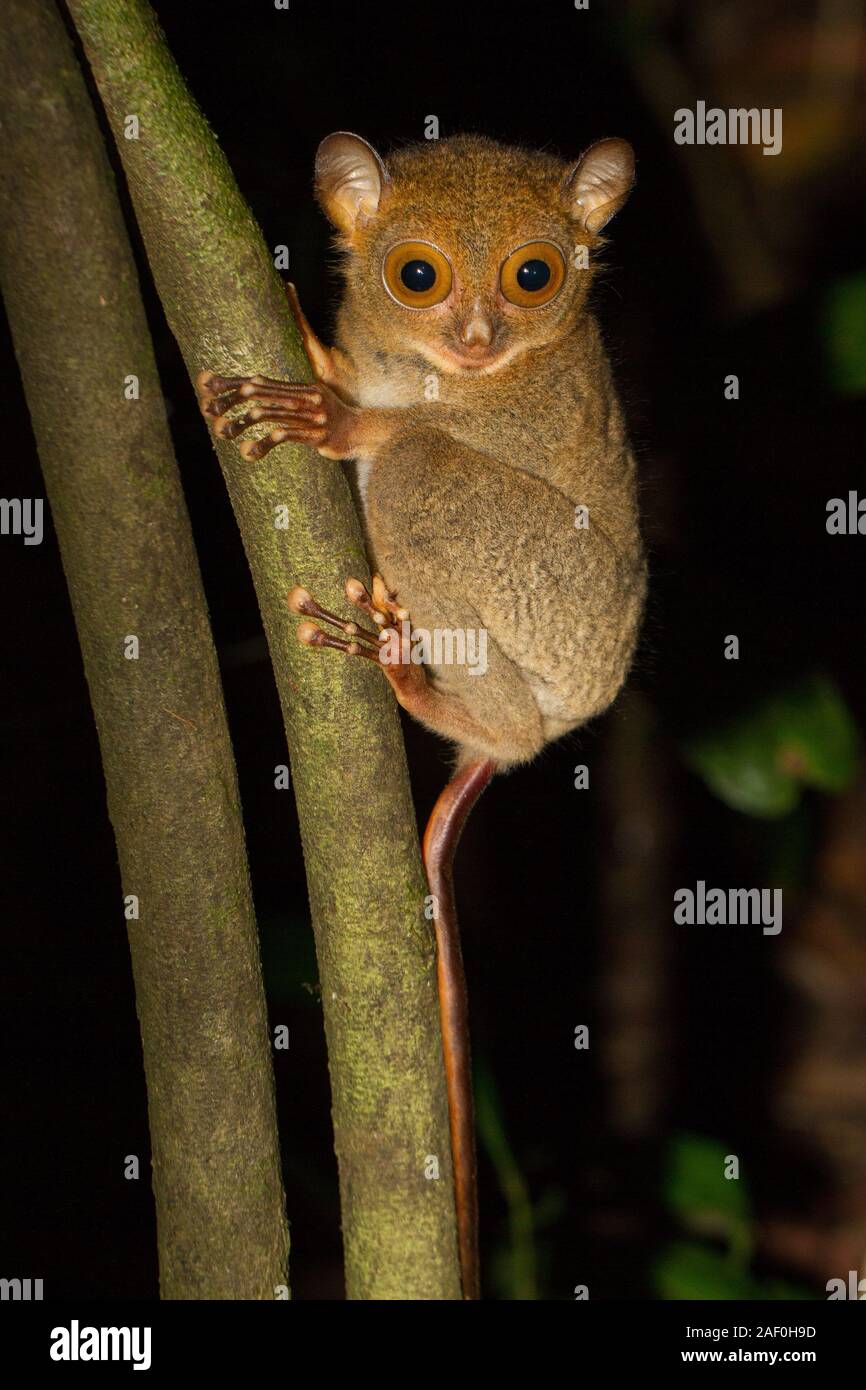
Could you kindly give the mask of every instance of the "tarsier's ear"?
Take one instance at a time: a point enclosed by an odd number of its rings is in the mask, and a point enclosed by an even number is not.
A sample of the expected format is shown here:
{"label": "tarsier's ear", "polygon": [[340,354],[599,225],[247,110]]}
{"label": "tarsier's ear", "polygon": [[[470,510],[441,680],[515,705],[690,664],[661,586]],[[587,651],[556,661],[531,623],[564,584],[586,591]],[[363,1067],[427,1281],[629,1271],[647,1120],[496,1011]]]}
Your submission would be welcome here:
{"label": "tarsier's ear", "polygon": [[333,225],[347,235],[351,235],[360,219],[375,216],[383,188],[389,177],[378,154],[367,142],[353,133],[340,131],[327,136],[318,147],[315,164],[315,191],[320,204]]}
{"label": "tarsier's ear", "polygon": [[625,140],[613,138],[600,141],[589,148],[566,177],[562,189],[562,197],[575,220],[591,233],[599,232],[624,204],[634,184],[635,166],[633,149]]}

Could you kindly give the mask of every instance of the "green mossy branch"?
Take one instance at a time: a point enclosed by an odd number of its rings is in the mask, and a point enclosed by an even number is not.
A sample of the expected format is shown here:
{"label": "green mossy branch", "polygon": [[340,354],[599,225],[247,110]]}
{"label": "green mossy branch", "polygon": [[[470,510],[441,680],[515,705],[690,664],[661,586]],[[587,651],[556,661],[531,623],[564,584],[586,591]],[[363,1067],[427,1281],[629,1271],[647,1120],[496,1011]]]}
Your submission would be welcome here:
{"label": "green mossy branch", "polygon": [[[282,445],[259,464],[245,464],[232,444],[219,444],[217,451],[254,580],[283,709],[300,821],[320,973],[332,1087],[335,1142],[339,1162],[348,1295],[355,1298],[450,1298],[459,1296],[449,1144],[431,926],[423,917],[425,886],[396,708],[383,680],[367,663],[325,657],[297,645],[285,601],[289,588],[301,581],[328,607],[345,607],[342,585],[347,575],[367,576],[361,534],[342,469],[307,450]],[[203,369],[301,379],[310,377],[274,265],[209,127],[187,92],[146,0],[68,0],[117,142],[156,285],[192,378]],[[126,117],[138,117],[138,139],[124,138]],[[439,1159],[440,1179],[427,1179],[429,1154]],[[286,508],[289,529],[275,527],[276,508]]]}
{"label": "green mossy branch", "polygon": [[[0,24],[0,276],[77,626],[102,751],[110,816],[118,848],[124,894],[139,898],[139,918],[128,923],[148,1094],[162,1294],[166,1298],[269,1299],[286,1280],[288,1238],[283,1206],[269,1040],[236,777],[206,605],[133,261],[110,167],[81,72],[53,0],[6,0]],[[127,1141],[109,1129],[102,1142],[120,1177]],[[139,658],[129,661],[123,652],[128,636],[138,637]],[[126,400],[123,382],[138,377],[139,399]]]}

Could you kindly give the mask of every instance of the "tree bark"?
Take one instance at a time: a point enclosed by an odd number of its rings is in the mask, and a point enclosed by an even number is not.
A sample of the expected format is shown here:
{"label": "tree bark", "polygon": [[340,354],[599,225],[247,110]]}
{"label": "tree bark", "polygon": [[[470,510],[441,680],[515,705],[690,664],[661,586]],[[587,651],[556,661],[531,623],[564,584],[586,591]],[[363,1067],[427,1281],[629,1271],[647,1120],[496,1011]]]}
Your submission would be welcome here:
{"label": "tree bark", "polygon": [[[163,1298],[273,1298],[275,1286],[285,1284],[288,1235],[284,1216],[268,1032],[235,769],[202,585],[132,257],[108,160],[77,61],[53,0],[6,0],[0,30],[0,191],[0,274],[84,659],[104,764],[109,812],[117,843],[124,894],[138,898],[139,916],[128,923],[147,1084]],[[124,1159],[120,1137],[107,1133],[119,1171]],[[138,378],[139,399],[126,399],[125,379]],[[128,659],[131,636],[139,641],[138,659]]]}
{"label": "tree bark", "polygon": [[[253,576],[282,704],[302,836],[322,989],[341,1191],[348,1295],[355,1298],[459,1298],[450,1150],[436,990],[433,933],[423,911],[426,892],[396,707],[381,675],[368,664],[298,647],[284,599],[292,585],[301,581],[330,609],[345,609],[342,587],[346,576],[368,577],[361,534],[342,469],[306,449],[279,446],[259,465],[245,463],[232,443],[216,447]],[[191,376],[206,368],[225,374],[259,373],[292,380],[310,377],[273,263],[209,127],[185,87],[146,0],[68,0],[118,144],[157,288]],[[124,138],[125,118],[138,116],[139,139]],[[274,526],[278,507],[286,510],[288,530]],[[431,1155],[438,1159],[439,1179],[429,1180]]]}

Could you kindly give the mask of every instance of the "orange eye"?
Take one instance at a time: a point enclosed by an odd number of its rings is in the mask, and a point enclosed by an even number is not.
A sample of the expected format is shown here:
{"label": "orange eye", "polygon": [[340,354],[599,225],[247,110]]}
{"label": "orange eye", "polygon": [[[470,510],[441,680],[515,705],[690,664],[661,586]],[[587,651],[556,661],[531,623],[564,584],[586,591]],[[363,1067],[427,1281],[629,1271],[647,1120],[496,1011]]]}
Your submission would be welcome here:
{"label": "orange eye", "polygon": [[399,303],[412,309],[425,309],[441,303],[450,293],[452,282],[451,266],[446,257],[436,248],[425,242],[410,241],[396,245],[387,253],[383,265],[383,280],[388,293]]}
{"label": "orange eye", "polygon": [[565,263],[561,252],[553,243],[539,241],[527,244],[512,252],[503,265],[500,278],[502,293],[509,302],[523,308],[537,307],[549,302],[559,293],[565,278]]}

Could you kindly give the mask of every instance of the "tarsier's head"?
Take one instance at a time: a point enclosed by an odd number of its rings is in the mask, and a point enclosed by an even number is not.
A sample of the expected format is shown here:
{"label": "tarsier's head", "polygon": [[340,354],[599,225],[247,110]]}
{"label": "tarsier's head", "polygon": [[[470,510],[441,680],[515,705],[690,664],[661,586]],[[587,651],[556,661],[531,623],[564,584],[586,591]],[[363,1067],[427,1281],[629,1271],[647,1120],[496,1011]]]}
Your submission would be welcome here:
{"label": "tarsier's head", "polygon": [[587,294],[601,230],[626,201],[634,181],[634,156],[626,141],[610,138],[594,145],[576,162],[567,163],[547,154],[507,147],[480,136],[461,136],[406,148],[385,161],[357,135],[339,131],[323,140],[316,157],[316,192],[344,250],[348,308],[376,343],[392,353],[416,355],[445,373],[493,373],[523,351],[552,342],[570,330]]}

